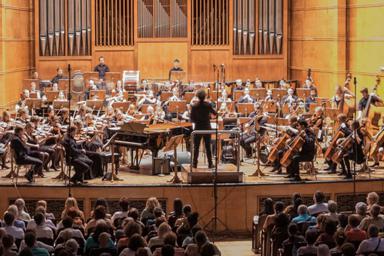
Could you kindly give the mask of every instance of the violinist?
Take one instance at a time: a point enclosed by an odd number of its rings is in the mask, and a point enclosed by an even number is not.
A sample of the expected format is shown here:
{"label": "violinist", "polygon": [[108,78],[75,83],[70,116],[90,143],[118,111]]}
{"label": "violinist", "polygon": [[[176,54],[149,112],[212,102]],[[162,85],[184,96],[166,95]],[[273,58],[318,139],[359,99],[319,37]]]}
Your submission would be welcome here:
{"label": "violinist", "polygon": [[267,90],[266,96],[264,100],[266,102],[270,101],[274,101],[273,96],[272,90]]}
{"label": "violinist", "polygon": [[241,79],[237,79],[235,82],[235,86],[234,90],[243,90],[244,89],[243,84]]}
{"label": "violinist", "polygon": [[69,114],[70,116],[69,109],[67,108],[63,108],[61,111],[60,122],[61,125],[66,126],[70,124],[70,118]]}
{"label": "violinist", "polygon": [[292,162],[287,166],[288,177],[293,179],[295,181],[301,181],[299,169],[299,166],[300,162],[312,161],[315,155],[316,151],[315,140],[315,136],[311,129],[309,129],[307,121],[301,118],[298,122],[299,126],[298,127],[299,134],[296,136],[301,136],[301,134],[304,130],[304,132],[303,136],[304,142],[300,151],[301,152],[299,152],[292,156]]}
{"label": "violinist", "polygon": [[307,89],[314,90],[316,94],[315,98],[316,96],[317,98],[317,88],[313,83],[312,79],[307,79],[305,82],[304,86],[302,87]]}
{"label": "violinist", "polygon": [[218,99],[218,102],[223,102],[228,103],[226,102],[231,102],[232,100],[228,97],[227,93],[228,92],[224,89],[221,90],[221,95]]}
{"label": "violinist", "polygon": [[155,98],[154,94],[152,90],[147,90],[145,95],[142,99],[138,101],[137,105],[141,107],[142,105],[151,104],[155,104],[157,101],[156,96]]}
{"label": "violinist", "polygon": [[85,155],[86,151],[79,146],[74,139],[77,132],[76,126],[72,126],[68,128],[68,132],[65,136],[63,143],[64,147],[65,147],[66,153],[69,156],[70,162],[74,167],[75,173],[70,179],[70,182],[77,184],[82,184],[86,183],[83,178],[83,175],[90,172],[93,164],[92,160]]}
{"label": "violinist", "polygon": [[244,88],[244,94],[238,101],[238,103],[255,103],[256,101],[250,94],[249,88]]}
{"label": "violinist", "polygon": [[[296,116],[293,116],[289,118],[289,125],[286,129],[286,134],[288,134],[291,139],[293,139],[297,133],[298,129],[298,120]],[[286,150],[286,148],[283,149],[278,151],[276,159],[272,162],[273,168],[271,171],[272,172],[276,172],[279,174],[283,173],[282,172],[282,166],[280,162],[280,161],[284,154]]]}
{"label": "violinist", "polygon": [[267,117],[262,114],[262,109],[259,105],[255,104],[255,111],[253,112],[249,115],[250,121],[244,125],[244,129],[245,131],[241,137],[240,140],[240,146],[242,146],[246,153],[246,158],[251,158],[252,156],[252,150],[251,143],[257,142],[256,141],[256,140],[261,138],[265,133],[266,129],[262,127],[267,121]]}
{"label": "violinist", "polygon": [[290,107],[293,103],[297,101],[298,97],[295,95],[294,94],[294,90],[291,88],[290,87],[287,91],[288,94],[284,96],[283,97],[281,102],[283,106],[284,105],[286,104]]}
{"label": "violinist", "polygon": [[32,182],[34,173],[42,174],[43,164],[42,159],[39,159],[40,155],[39,152],[33,151],[26,145],[25,140],[25,133],[24,128],[20,127],[16,127],[14,131],[15,135],[11,142],[11,147],[15,153],[15,159],[17,164],[28,165],[29,163],[33,167],[26,173],[25,178],[30,182]]}

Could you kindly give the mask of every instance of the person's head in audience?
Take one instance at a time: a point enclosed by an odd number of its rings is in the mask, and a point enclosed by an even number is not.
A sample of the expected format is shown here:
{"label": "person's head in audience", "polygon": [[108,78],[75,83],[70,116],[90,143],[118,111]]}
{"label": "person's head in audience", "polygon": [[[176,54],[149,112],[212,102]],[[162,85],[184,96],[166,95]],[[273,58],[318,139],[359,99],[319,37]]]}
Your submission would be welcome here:
{"label": "person's head in audience", "polygon": [[74,220],[79,217],[81,217],[80,211],[74,207],[70,207],[67,211],[66,217],[67,216],[68,216],[72,218]]}
{"label": "person's head in audience", "polygon": [[71,253],[71,255],[77,255],[78,249],[79,249],[79,245],[75,239],[72,238],[70,239],[65,242],[65,246],[64,246],[67,251]]}
{"label": "person's head in audience", "polygon": [[200,252],[201,256],[215,256],[216,254],[215,248],[213,244],[209,243],[205,243],[207,244],[204,244],[201,248]]}
{"label": "person's head in audience", "polygon": [[181,199],[179,198],[175,198],[173,204],[174,215],[177,216],[181,216],[182,214],[183,207],[183,203]]}
{"label": "person's head in audience", "polygon": [[25,203],[24,199],[20,198],[16,199],[15,203],[14,203],[17,207],[20,213],[21,212],[25,210]]}
{"label": "person's head in audience", "polygon": [[296,192],[295,191],[292,195],[292,204],[294,204],[296,200],[296,199],[301,198],[302,198],[300,193]]}
{"label": "person's head in audience", "polygon": [[356,249],[355,248],[353,244],[348,242],[346,243],[345,243],[341,246],[342,256],[355,256]]}
{"label": "person's head in audience", "polygon": [[373,218],[377,218],[379,216],[381,209],[381,207],[377,204],[373,204],[371,207],[370,212],[370,214]]}
{"label": "person's head in audience", "polygon": [[371,239],[372,238],[378,237],[379,233],[379,230],[377,226],[372,224],[368,227],[368,235]]}
{"label": "person's head in audience", "polygon": [[161,256],[173,256],[175,255],[175,251],[173,246],[166,244],[168,245],[164,245],[161,249]]}
{"label": "person's head in audience", "polygon": [[96,207],[93,214],[94,215],[94,219],[96,220],[105,219],[106,217],[106,208],[104,206],[100,205]]}
{"label": "person's head in audience", "polygon": [[133,234],[129,240],[128,247],[128,248],[133,251],[136,252],[139,248],[148,246],[147,245],[146,242],[142,236],[138,234]]}
{"label": "person's head in audience", "polygon": [[208,242],[208,238],[206,234],[203,230],[196,232],[194,239],[198,247],[201,248],[204,244]]}
{"label": "person's head in audience", "polygon": [[8,212],[7,211],[4,215],[4,222],[6,225],[7,226],[12,226],[14,222],[15,218],[15,217],[12,213]]}
{"label": "person's head in audience", "polygon": [[73,226],[73,218],[72,218],[68,216],[67,216],[62,220],[62,224],[65,230],[67,228],[72,228]]}
{"label": "person's head in audience", "polygon": [[318,235],[316,231],[314,230],[307,230],[305,234],[305,240],[307,241],[308,245],[312,245],[316,242]]}
{"label": "person's head in audience", "polygon": [[325,244],[320,244],[317,249],[317,256],[330,256],[330,254],[329,247]]}
{"label": "person's head in audience", "polygon": [[78,210],[79,209],[78,204],[76,198],[72,197],[68,197],[65,202],[65,208],[68,209],[72,207],[73,207]]}
{"label": "person's head in audience", "polygon": [[339,226],[343,229],[345,229],[348,224],[348,216],[346,214],[342,213],[343,214],[339,214],[338,217]]}
{"label": "person's head in audience", "polygon": [[140,215],[138,210],[136,209],[138,208],[131,208],[128,213],[128,217],[130,217],[135,221],[137,221],[139,219]]}
{"label": "person's head in audience", "polygon": [[96,225],[94,232],[94,233],[91,234],[92,238],[98,243],[99,242],[98,239],[100,234],[104,232],[109,232],[110,230],[109,226],[108,225],[105,220],[99,219],[101,220],[97,220]]}
{"label": "person's head in audience", "polygon": [[303,204],[303,199],[300,197],[298,197],[298,199],[297,197],[293,203],[293,209],[296,211],[294,212],[298,212],[298,210],[299,206]]}
{"label": "person's head in audience", "polygon": [[7,210],[7,212],[8,212],[12,213],[15,217],[16,218],[17,218],[19,214],[17,206],[13,204],[14,205],[10,205]]}
{"label": "person's head in audience", "polygon": [[167,233],[166,233],[164,237],[164,245],[170,245],[174,247],[177,245],[177,238],[175,234],[171,231]]}
{"label": "person's head in audience", "polygon": [[106,199],[104,198],[98,198],[95,203],[94,209],[95,209],[99,206],[101,206],[105,207],[106,214],[108,211],[108,203]]}
{"label": "person's head in audience", "polygon": [[157,208],[161,208],[161,206],[159,202],[156,197],[151,197],[147,199],[145,210],[146,210],[153,213],[156,207]]}
{"label": "person's head in audience", "polygon": [[277,215],[275,221],[275,226],[278,227],[287,228],[290,222],[288,215],[284,213],[280,213],[278,214]]}
{"label": "person's head in audience", "polygon": [[266,198],[263,203],[264,208],[264,212],[262,212],[268,215],[270,215],[274,213],[274,203],[272,198]]}
{"label": "person's head in audience", "polygon": [[274,208],[275,214],[279,214],[279,213],[283,212],[284,208],[284,203],[280,201],[279,201],[274,204]]}
{"label": "person's head in audience", "polygon": [[317,226],[321,232],[323,232],[325,228],[325,223],[327,220],[327,216],[323,214],[319,214],[321,215],[318,215],[316,219],[317,225]]}
{"label": "person's head in audience", "polygon": [[45,215],[41,213],[37,213],[34,215],[34,219],[37,226],[40,226],[44,224],[45,222]]}
{"label": "person's head in audience", "polygon": [[158,229],[158,237],[160,238],[164,238],[166,234],[172,231],[172,230],[168,223],[164,222],[161,224],[160,225]]}
{"label": "person's head in audience", "polygon": [[326,234],[331,235],[329,236],[333,236],[335,233],[337,229],[337,225],[336,222],[327,219],[325,222],[324,230]]}
{"label": "person's head in audience", "polygon": [[368,209],[375,204],[377,204],[379,201],[379,195],[375,192],[371,192],[367,194],[367,196],[366,201],[368,205]]}
{"label": "person's head in audience", "polygon": [[308,209],[306,205],[303,204],[299,206],[298,209],[298,214],[300,215],[304,215],[308,214]]}
{"label": "person's head in audience", "polygon": [[298,227],[296,223],[290,223],[288,226],[288,234],[292,237],[298,234]]}
{"label": "person's head in audience", "polygon": [[358,202],[357,204],[356,202],[355,208],[356,214],[357,214],[362,217],[365,217],[367,213],[367,204],[363,202]]}
{"label": "person's head in audience", "polygon": [[360,217],[359,219],[358,215],[353,214],[349,216],[348,219],[348,223],[351,228],[357,228],[359,226],[360,222]]}
{"label": "person's head in audience", "polygon": [[328,209],[331,214],[336,214],[337,212],[337,203],[335,201],[331,200],[329,200],[328,203]]}
{"label": "person's head in audience", "polygon": [[121,199],[120,197],[119,204],[120,208],[122,212],[128,212],[129,208],[129,202],[127,198],[126,197],[122,197]]}
{"label": "person's head in audience", "polygon": [[109,241],[111,237],[111,235],[110,234],[106,232],[102,232],[99,236],[98,241],[99,239],[99,247],[102,248],[108,248]]}
{"label": "person's head in audience", "polygon": [[187,217],[192,213],[192,209],[191,205],[187,204],[188,205],[184,205],[183,209],[183,213],[185,217]]}
{"label": "person's head in audience", "polygon": [[142,227],[138,223],[134,221],[131,221],[127,223],[124,229],[125,236],[128,238],[132,237],[134,234],[138,234],[141,235],[142,233]]}
{"label": "person's head in audience", "polygon": [[190,227],[192,228],[194,226],[198,223],[199,214],[196,212],[194,212],[190,214],[187,218],[189,226]]}
{"label": "person's head in audience", "polygon": [[30,248],[27,247],[25,248],[24,249],[20,251],[19,256],[34,256]]}
{"label": "person's head in audience", "polygon": [[25,233],[24,240],[24,241],[28,248],[33,248],[35,246],[36,240],[36,235],[34,231],[33,230],[29,230]]}
{"label": "person's head in audience", "polygon": [[136,251],[136,256],[149,256],[148,250],[145,248],[142,247],[140,248]]}
{"label": "person's head in audience", "polygon": [[1,242],[2,240],[2,245],[4,250],[7,251],[11,250],[14,243],[14,239],[12,235],[6,234],[5,233],[2,237]]}
{"label": "person's head in audience", "polygon": [[339,247],[339,248],[344,244],[346,240],[346,236],[344,231],[342,230],[340,230],[336,232],[334,236],[334,239],[336,243],[337,247]]}
{"label": "person's head in audience", "polygon": [[197,224],[196,225],[192,227],[191,232],[193,238],[195,238],[195,236],[197,232],[202,230],[201,226]]}
{"label": "person's head in audience", "polygon": [[325,197],[324,193],[320,191],[316,191],[314,194],[314,198],[313,199],[315,204],[320,204],[324,202],[325,198]]}
{"label": "person's head in audience", "polygon": [[164,214],[163,210],[159,207],[156,207],[153,212],[155,216],[155,218],[159,218],[163,216]]}

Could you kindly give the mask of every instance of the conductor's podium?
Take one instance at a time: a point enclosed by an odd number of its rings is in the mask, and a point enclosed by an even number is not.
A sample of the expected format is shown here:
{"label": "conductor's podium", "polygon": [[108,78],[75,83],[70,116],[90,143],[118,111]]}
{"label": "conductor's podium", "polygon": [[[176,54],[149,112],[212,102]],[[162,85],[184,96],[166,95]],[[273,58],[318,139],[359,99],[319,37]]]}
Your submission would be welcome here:
{"label": "conductor's podium", "polygon": [[[190,184],[210,184],[214,182],[215,174],[215,169],[209,169],[207,165],[201,165],[197,168],[193,168],[191,173],[190,164],[183,164],[182,167],[183,171],[182,172],[182,176],[183,180]],[[242,183],[244,175],[243,172],[238,172],[236,165],[230,164],[221,164],[218,166],[216,182],[219,183]]]}

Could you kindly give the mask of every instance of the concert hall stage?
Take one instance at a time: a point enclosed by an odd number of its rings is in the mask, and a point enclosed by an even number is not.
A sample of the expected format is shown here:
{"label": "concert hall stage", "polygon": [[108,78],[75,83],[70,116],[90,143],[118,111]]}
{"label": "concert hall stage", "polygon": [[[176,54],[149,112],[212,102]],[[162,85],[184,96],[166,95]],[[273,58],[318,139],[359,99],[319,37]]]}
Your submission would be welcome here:
{"label": "concert hall stage", "polygon": [[[356,182],[345,180],[335,174],[330,175],[320,170],[316,177],[302,173],[302,178],[309,179],[302,182],[292,182],[285,179],[283,175],[270,174],[270,167],[260,167],[267,175],[261,178],[250,176],[255,170],[255,166],[250,159],[248,162],[242,163],[240,170],[244,173],[242,183],[235,184],[223,183],[218,185],[218,212],[219,218],[229,230],[238,234],[250,234],[252,226],[252,219],[255,214],[260,211],[263,199],[269,197],[289,203],[291,194],[297,191],[304,196],[305,202],[311,202],[314,191],[319,190],[324,191],[328,198],[338,202],[340,211],[351,211],[354,200],[364,201],[367,192],[376,191],[384,198],[384,168],[371,173],[371,177],[366,173],[357,173]],[[179,197],[186,203],[190,203],[201,215],[201,224],[207,224],[213,215],[213,184],[172,184],[167,181],[172,178],[171,174],[161,177],[121,171],[118,176],[124,180],[112,182],[99,179],[90,180],[88,184],[82,186],[70,187],[70,193],[79,200],[79,205],[88,216],[93,204],[98,197],[108,198],[110,209],[116,209],[119,198],[124,196],[130,199],[132,206],[142,209],[148,197],[155,196],[159,198],[163,206],[167,211],[171,211],[174,198]],[[9,202],[20,196],[26,199],[28,209],[32,212],[37,199],[44,199],[48,201],[49,210],[53,212],[58,216],[69,193],[69,187],[62,181],[51,179],[59,173],[50,171],[45,178],[37,178],[34,183],[28,184],[24,178],[20,178],[16,188],[10,179],[0,178],[0,211],[4,212]],[[9,170],[1,170],[0,175],[5,175]],[[219,223],[218,228],[224,231],[225,227]],[[145,163],[142,168],[146,168]],[[319,163],[318,168],[322,167]]]}

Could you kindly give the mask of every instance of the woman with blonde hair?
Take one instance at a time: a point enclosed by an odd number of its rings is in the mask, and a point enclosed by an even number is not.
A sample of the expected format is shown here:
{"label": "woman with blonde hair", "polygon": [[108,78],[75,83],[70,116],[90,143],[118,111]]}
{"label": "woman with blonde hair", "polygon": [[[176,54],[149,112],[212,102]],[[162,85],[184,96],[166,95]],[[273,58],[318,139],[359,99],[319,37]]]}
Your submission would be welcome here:
{"label": "woman with blonde hair", "polygon": [[154,212],[155,208],[161,208],[161,206],[159,202],[156,197],[149,197],[146,202],[146,206],[141,215],[141,222],[142,222],[146,225],[148,220],[153,219],[155,219],[155,215]]}
{"label": "woman with blonde hair", "polygon": [[84,223],[84,213],[79,209],[78,204],[76,198],[72,197],[68,197],[65,202],[65,206],[63,211],[62,212],[61,217],[62,221],[68,214],[69,209],[73,209],[77,210],[80,214],[83,221]]}

